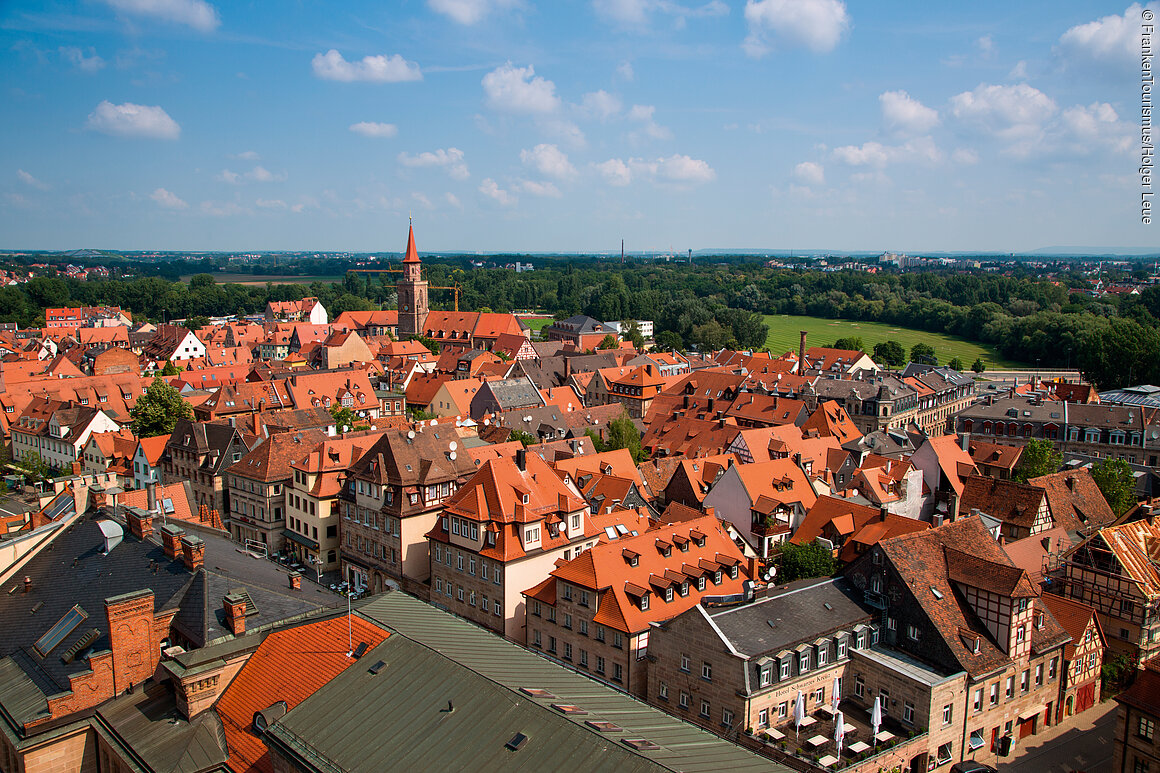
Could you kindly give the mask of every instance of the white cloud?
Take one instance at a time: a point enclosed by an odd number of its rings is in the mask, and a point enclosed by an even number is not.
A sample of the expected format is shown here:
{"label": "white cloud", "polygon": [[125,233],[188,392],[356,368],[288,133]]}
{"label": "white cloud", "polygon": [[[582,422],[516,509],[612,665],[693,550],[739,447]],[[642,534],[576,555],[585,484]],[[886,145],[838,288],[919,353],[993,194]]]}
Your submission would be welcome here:
{"label": "white cloud", "polygon": [[1122,15],[1108,15],[1094,21],[1072,27],[1062,34],[1059,41],[1059,50],[1070,63],[1109,65],[1118,68],[1133,68],[1137,65],[1141,52],[1141,14],[1145,7],[1133,2]]}
{"label": "white cloud", "polygon": [[715,170],[705,161],[679,154],[652,160],[631,158],[626,161],[619,159],[613,159],[594,165],[610,185],[623,186],[627,185],[635,179],[648,179],[660,183],[699,184],[712,181],[716,176]]}
{"label": "white cloud", "polygon": [[400,54],[368,56],[359,61],[348,62],[338,50],[332,49],[325,54],[316,54],[311,62],[315,76],[325,79],[347,82],[363,81],[370,82],[396,82],[417,81],[423,78],[418,64],[405,60]]}
{"label": "white cloud", "polygon": [[397,134],[397,126],[393,124],[362,121],[354,124],[349,127],[350,131],[363,136],[373,138],[394,138]]}
{"label": "white cloud", "polygon": [[211,32],[221,24],[216,8],[203,0],[103,0],[111,7],[124,14],[148,17],[164,21],[186,25],[203,32]]}
{"label": "white cloud", "polygon": [[655,106],[647,105],[633,105],[628,114],[628,120],[642,124],[641,130],[629,134],[634,141],[644,137],[655,139],[671,139],[672,133],[667,128],[657,124],[653,118],[655,111]]}
{"label": "white cloud", "polygon": [[81,71],[90,73],[97,72],[105,66],[105,60],[96,54],[93,48],[88,49],[89,54],[87,57],[84,50],[78,47],[60,47],[58,50],[64,60],[71,64]]}
{"label": "white cloud", "polygon": [[424,167],[443,167],[453,179],[462,180],[466,179],[470,176],[468,168],[464,161],[464,152],[456,148],[452,147],[445,149],[439,149],[412,155],[402,152],[398,156],[398,160],[402,165],[413,168]]}
{"label": "white cloud", "polygon": [[493,11],[511,8],[519,5],[518,0],[428,0],[428,4],[431,9],[450,18],[457,23],[464,25],[474,25],[482,20]]}
{"label": "white cloud", "polygon": [[936,163],[942,159],[942,154],[930,137],[920,137],[908,141],[902,145],[892,146],[873,141],[867,142],[860,146],[844,146],[833,149],[832,154],[835,159],[850,166],[866,166],[881,169],[891,164],[917,162]]}
{"label": "white cloud", "polygon": [[823,167],[818,163],[806,161],[796,165],[793,171],[794,177],[798,180],[808,185],[815,186],[820,186],[825,184]]}
{"label": "white cloud", "polygon": [[429,210],[434,209],[434,206],[428,197],[424,194],[420,192],[412,192],[412,199],[423,208]]}
{"label": "white cloud", "polygon": [[937,111],[924,105],[919,101],[911,97],[905,90],[885,92],[878,97],[884,121],[890,130],[906,134],[920,134],[928,132],[939,123],[939,116]]}
{"label": "white cloud", "polygon": [[635,78],[635,74],[633,66],[628,60],[621,62],[617,67],[617,75],[622,79],[626,81],[633,81]]}
{"label": "white cloud", "polygon": [[256,161],[260,159],[260,155],[256,151],[248,150],[240,153],[231,155],[231,158],[239,160]]}
{"label": "white cloud", "polygon": [[251,211],[235,202],[218,202],[210,200],[202,201],[199,207],[200,211],[205,215],[217,217],[225,217],[243,214],[251,214]]}
{"label": "white cloud", "polygon": [[164,208],[174,210],[183,210],[188,208],[188,204],[183,200],[173,193],[163,188],[159,187],[150,194],[150,198]]}
{"label": "white cloud", "polygon": [[979,158],[978,154],[975,150],[968,148],[959,148],[954,150],[951,156],[953,162],[959,165],[973,165],[979,162]]}
{"label": "white cloud", "polygon": [[49,190],[50,186],[35,177],[31,174],[22,169],[18,169],[16,174],[19,180],[25,184],[38,190],[45,191]]}
{"label": "white cloud", "polygon": [[991,59],[997,52],[997,48],[991,35],[984,35],[976,40],[976,46],[979,50],[980,54],[983,59]]}
{"label": "white cloud", "polygon": [[721,16],[729,14],[729,6],[720,0],[710,0],[702,4],[686,6],[672,0],[593,0],[593,8],[597,15],[618,25],[632,27],[642,27],[647,25],[652,13],[661,13],[673,16],[678,27],[683,26],[685,19],[691,17],[704,17]]}
{"label": "white cloud", "polygon": [[565,179],[575,176],[576,170],[564,152],[559,149],[555,144],[538,144],[531,150],[521,150],[520,157],[522,162],[535,168],[542,174],[559,179]]}
{"label": "white cloud", "polygon": [[240,184],[248,182],[279,182],[283,181],[287,178],[287,174],[276,175],[260,165],[256,165],[249,171],[242,173],[237,173],[227,169],[223,170],[216,177],[219,181],[231,184]]}
{"label": "white cloud", "polygon": [[140,137],[158,139],[177,139],[180,134],[180,126],[159,106],[147,106],[130,103],[114,104],[106,100],[101,102],[88,117],[85,128],[111,135],[129,137]]}
{"label": "white cloud", "polygon": [[462,204],[457,196],[452,193],[446,192],[443,197],[446,202],[450,205],[458,209],[462,209]]}
{"label": "white cloud", "polygon": [[774,37],[788,46],[803,46],[817,53],[824,53],[834,49],[850,26],[850,22],[845,3],[840,0],[746,0],[745,17],[750,32],[743,45],[747,54],[754,57],[764,55],[770,48],[769,37]]}
{"label": "white cloud", "polygon": [[1057,111],[1056,103],[1044,93],[1026,84],[1008,85],[981,84],[976,89],[953,96],[950,101],[952,114],[966,124],[1008,142],[1029,142],[1041,136],[1045,125]]}
{"label": "white cloud", "polygon": [[586,140],[584,133],[574,122],[560,117],[551,115],[538,117],[535,121],[539,129],[546,133],[560,138],[569,146],[575,148],[581,148],[585,146]]}
{"label": "white cloud", "polygon": [[608,184],[620,187],[628,185],[631,181],[632,175],[630,168],[625,162],[619,159],[610,159],[610,160],[596,164],[595,167],[605,179]]}
{"label": "white cloud", "polygon": [[580,107],[584,114],[602,121],[609,119],[621,111],[622,105],[619,99],[603,90],[599,90],[584,95]]}
{"label": "white cloud", "polygon": [[1009,73],[1008,78],[1011,80],[1016,80],[1018,81],[1027,80],[1029,76],[1027,68],[1027,64],[1025,60],[1019,60]]}
{"label": "white cloud", "polygon": [[499,187],[497,183],[491,178],[486,178],[482,182],[478,190],[483,194],[504,206],[509,206],[515,204],[519,199]]}
{"label": "white cloud", "polygon": [[256,206],[263,209],[276,210],[284,210],[289,208],[286,202],[280,199],[265,199],[259,198],[254,201]]}
{"label": "white cloud", "polygon": [[525,180],[520,183],[520,189],[534,195],[545,197],[559,198],[562,194],[557,187],[551,182],[541,182]]}
{"label": "white cloud", "polygon": [[1067,140],[1071,140],[1075,146],[1071,151],[1081,153],[1101,145],[1118,152],[1127,151],[1131,146],[1134,132],[1132,127],[1120,121],[1119,116],[1109,103],[1093,103],[1088,106],[1074,106],[1064,109],[1060,117],[1062,129]]}
{"label": "white cloud", "polygon": [[560,106],[560,100],[555,91],[555,83],[535,75],[533,66],[517,67],[509,62],[486,74],[481,81],[487,97],[487,104],[494,109],[509,112],[531,114],[546,114],[556,111]]}

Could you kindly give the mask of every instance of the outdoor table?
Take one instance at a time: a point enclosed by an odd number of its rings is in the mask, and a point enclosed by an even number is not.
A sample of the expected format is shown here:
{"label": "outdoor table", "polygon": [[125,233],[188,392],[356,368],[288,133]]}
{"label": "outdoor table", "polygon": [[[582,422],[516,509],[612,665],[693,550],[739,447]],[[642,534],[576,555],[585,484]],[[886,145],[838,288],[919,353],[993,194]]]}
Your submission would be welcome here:
{"label": "outdoor table", "polygon": [[857,741],[848,745],[848,750],[854,754],[858,754],[867,750],[871,747],[868,744],[862,741]]}
{"label": "outdoor table", "polygon": [[818,764],[824,767],[828,767],[838,762],[838,758],[831,755],[825,755],[818,760]]}
{"label": "outdoor table", "polygon": [[825,704],[827,705],[820,706],[818,710],[829,718],[832,719],[834,716],[834,711],[831,705]]}
{"label": "outdoor table", "polygon": [[827,737],[819,734],[812,737],[807,740],[807,744],[813,747],[819,747],[825,745],[829,740]]}
{"label": "outdoor table", "polygon": [[804,727],[808,727],[816,723],[817,720],[809,716],[807,716],[802,719],[801,726]]}
{"label": "outdoor table", "polygon": [[893,734],[887,731],[883,731],[874,736],[875,740],[880,743],[884,743],[894,738]]}
{"label": "outdoor table", "polygon": [[847,723],[843,723],[843,733],[848,734],[852,733],[856,731],[856,727],[850,723],[846,722]]}
{"label": "outdoor table", "polygon": [[785,734],[775,728],[771,728],[765,732],[769,737],[776,741],[784,740]]}

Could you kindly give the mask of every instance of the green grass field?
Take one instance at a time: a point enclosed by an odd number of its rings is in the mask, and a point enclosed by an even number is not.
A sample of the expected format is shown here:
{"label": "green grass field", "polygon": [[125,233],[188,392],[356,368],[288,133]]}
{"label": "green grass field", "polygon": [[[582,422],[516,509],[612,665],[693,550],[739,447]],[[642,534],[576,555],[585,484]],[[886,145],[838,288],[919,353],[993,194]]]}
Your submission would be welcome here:
{"label": "green grass field", "polygon": [[538,332],[548,325],[552,324],[553,320],[551,317],[545,318],[538,318],[518,317],[525,324],[534,332]]}
{"label": "green grass field", "polygon": [[895,340],[908,351],[916,343],[926,343],[933,347],[940,363],[944,364],[958,356],[968,368],[980,356],[988,367],[1019,367],[1027,365],[1005,359],[991,346],[944,334],[933,333],[874,322],[863,322],[783,315],[765,315],[764,320],[770,329],[765,344],[776,356],[788,351],[797,351],[800,337],[799,331],[807,330],[807,343],[811,346],[832,346],[836,339],[844,337],[861,337],[865,351],[871,353],[876,343]]}

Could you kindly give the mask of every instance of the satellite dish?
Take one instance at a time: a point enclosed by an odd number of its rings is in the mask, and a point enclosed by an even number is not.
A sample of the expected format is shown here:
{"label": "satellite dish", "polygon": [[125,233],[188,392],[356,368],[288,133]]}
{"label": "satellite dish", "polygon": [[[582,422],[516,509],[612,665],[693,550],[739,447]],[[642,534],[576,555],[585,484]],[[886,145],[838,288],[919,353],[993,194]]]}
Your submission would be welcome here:
{"label": "satellite dish", "polygon": [[452,440],[449,444],[449,450],[453,452],[457,449],[457,442]]}
{"label": "satellite dish", "polygon": [[490,418],[484,418],[484,420],[483,422],[485,426],[488,426],[490,423]]}
{"label": "satellite dish", "polygon": [[449,459],[454,462],[457,458],[457,454],[454,450],[449,453]]}
{"label": "satellite dish", "polygon": [[413,430],[409,430],[407,434],[408,439],[414,439],[416,435],[415,431]]}
{"label": "satellite dish", "polygon": [[430,422],[430,426],[436,426],[437,424],[437,420],[435,419],[431,419]]}

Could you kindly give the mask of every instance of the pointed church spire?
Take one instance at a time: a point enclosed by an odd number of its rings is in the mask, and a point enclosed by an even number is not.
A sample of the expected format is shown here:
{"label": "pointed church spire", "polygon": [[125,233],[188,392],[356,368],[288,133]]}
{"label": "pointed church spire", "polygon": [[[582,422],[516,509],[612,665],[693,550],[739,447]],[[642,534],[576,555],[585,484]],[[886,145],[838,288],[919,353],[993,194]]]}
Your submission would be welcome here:
{"label": "pointed church spire", "polygon": [[420,263],[420,261],[415,244],[413,229],[413,224],[409,224],[409,230],[408,241],[405,256],[403,264]]}

